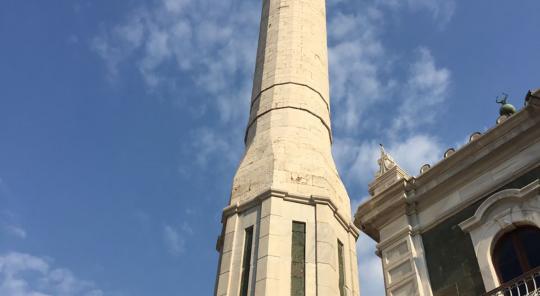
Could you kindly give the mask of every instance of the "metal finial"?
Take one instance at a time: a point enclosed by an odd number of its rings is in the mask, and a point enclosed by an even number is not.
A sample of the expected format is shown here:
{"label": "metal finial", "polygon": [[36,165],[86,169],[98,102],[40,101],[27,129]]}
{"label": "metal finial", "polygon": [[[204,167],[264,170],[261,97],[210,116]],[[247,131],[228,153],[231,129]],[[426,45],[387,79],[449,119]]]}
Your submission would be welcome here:
{"label": "metal finial", "polygon": [[516,113],[516,108],[512,105],[508,103],[507,104],[508,94],[504,93],[502,93],[502,95],[498,97],[497,96],[496,102],[500,104],[501,104],[501,106],[499,110],[500,115],[503,116],[509,116],[515,113]]}
{"label": "metal finial", "polygon": [[498,103],[502,105],[503,105],[507,104],[507,100],[509,96],[509,95],[503,92],[502,95],[498,96],[496,99],[496,103]]}

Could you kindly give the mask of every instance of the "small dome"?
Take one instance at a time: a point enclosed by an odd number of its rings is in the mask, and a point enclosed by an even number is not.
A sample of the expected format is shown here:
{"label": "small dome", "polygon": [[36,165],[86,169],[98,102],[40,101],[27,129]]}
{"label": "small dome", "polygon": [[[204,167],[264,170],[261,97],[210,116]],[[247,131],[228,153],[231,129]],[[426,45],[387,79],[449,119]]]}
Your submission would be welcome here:
{"label": "small dome", "polygon": [[501,96],[497,98],[496,102],[499,104],[501,104],[500,111],[499,109],[500,116],[509,116],[515,113],[516,113],[516,108],[512,105],[508,103],[507,104],[508,94],[504,93],[503,92]]}
{"label": "small dome", "polygon": [[516,113],[516,108],[511,104],[507,103],[502,105],[499,111],[500,115],[505,115],[509,116],[515,113]]}

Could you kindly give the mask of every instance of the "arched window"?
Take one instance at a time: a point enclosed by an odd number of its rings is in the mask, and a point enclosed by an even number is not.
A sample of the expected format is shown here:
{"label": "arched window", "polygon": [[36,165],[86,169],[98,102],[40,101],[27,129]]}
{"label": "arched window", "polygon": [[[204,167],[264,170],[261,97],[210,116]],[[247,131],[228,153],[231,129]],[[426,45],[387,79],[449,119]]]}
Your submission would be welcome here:
{"label": "arched window", "polygon": [[516,229],[503,235],[497,242],[493,250],[493,262],[501,283],[505,283],[517,277],[530,270],[540,266],[540,229],[529,226],[524,226]]}

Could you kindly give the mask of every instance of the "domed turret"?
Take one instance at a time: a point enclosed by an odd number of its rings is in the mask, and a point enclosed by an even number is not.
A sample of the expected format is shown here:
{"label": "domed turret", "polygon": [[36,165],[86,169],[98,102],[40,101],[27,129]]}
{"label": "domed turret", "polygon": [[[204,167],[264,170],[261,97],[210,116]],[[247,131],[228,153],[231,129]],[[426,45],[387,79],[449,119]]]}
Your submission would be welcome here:
{"label": "domed turret", "polygon": [[500,115],[508,115],[508,116],[513,114],[516,113],[516,108],[511,104],[507,103],[502,105],[499,111]]}

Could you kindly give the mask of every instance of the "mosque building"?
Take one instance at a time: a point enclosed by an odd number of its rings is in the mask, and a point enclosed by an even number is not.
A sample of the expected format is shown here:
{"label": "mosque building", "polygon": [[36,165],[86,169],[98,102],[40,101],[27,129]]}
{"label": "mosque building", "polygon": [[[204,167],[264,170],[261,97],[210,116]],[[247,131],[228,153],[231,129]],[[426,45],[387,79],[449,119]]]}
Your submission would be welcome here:
{"label": "mosque building", "polygon": [[331,150],[333,138],[331,125],[325,0],[263,0],[260,30],[249,118],[245,133],[245,151],[234,178],[229,202],[222,213],[222,232],[215,245],[219,253],[215,291],[216,296],[305,296],[360,296],[356,250],[356,242],[361,230],[377,242],[377,254],[381,257],[387,296],[432,295],[437,296],[472,295],[521,295],[539,295],[540,268],[540,91],[530,92],[522,109],[518,111],[504,101],[496,126],[484,133],[473,133],[468,144],[458,150],[449,149],[438,164],[422,166],[419,176],[410,176],[382,149],[377,176],[369,186],[371,197],[352,214],[349,197],[337,171]]}
{"label": "mosque building", "polygon": [[379,169],[374,180],[369,186],[370,198],[358,207],[355,216],[355,225],[377,242],[377,255],[381,258],[387,295],[397,296],[420,295],[447,296],[463,295],[470,296],[540,295],[540,90],[527,92],[524,107],[518,111],[504,99],[495,126],[484,133],[472,133],[467,144],[457,150],[450,148],[438,164],[421,166],[418,176],[410,176],[382,148],[379,162]]}

